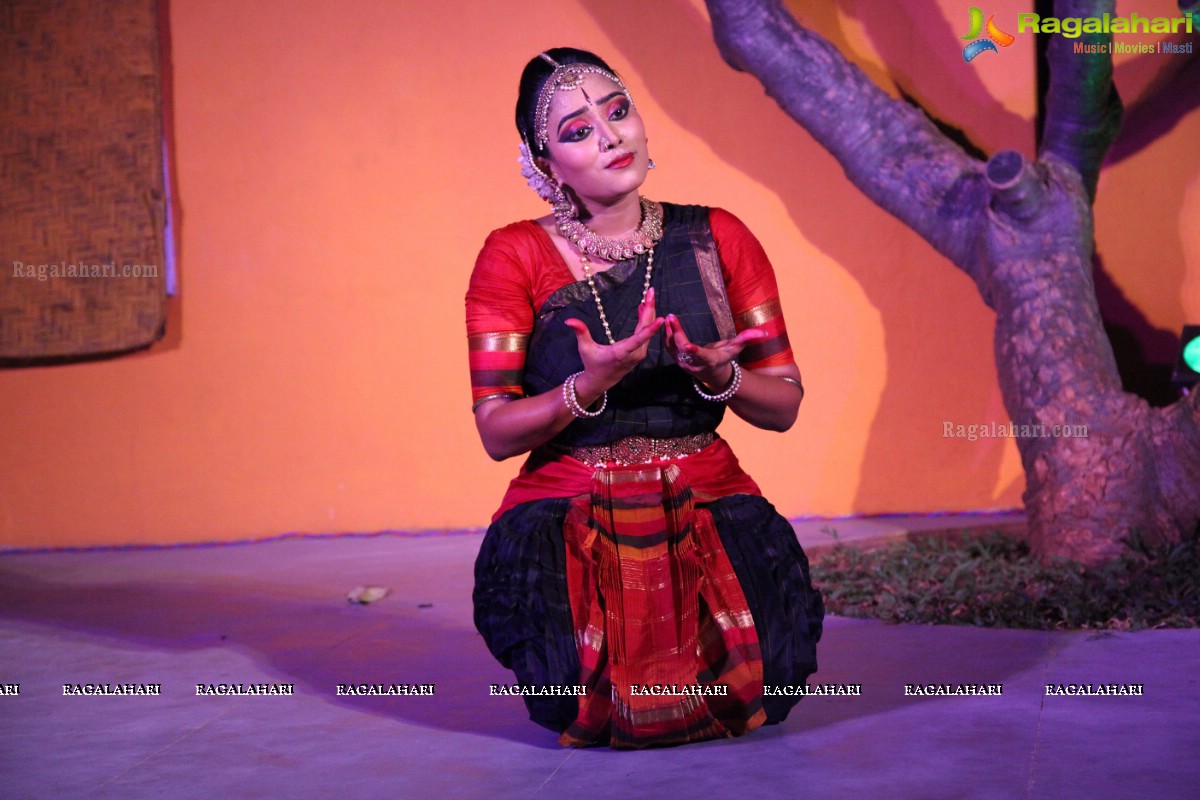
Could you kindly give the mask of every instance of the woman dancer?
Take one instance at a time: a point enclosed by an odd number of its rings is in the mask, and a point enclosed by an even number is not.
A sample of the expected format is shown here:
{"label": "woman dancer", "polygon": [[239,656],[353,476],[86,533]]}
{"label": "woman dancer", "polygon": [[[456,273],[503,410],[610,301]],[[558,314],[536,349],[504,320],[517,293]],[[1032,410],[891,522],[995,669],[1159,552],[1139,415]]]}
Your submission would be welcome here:
{"label": "woman dancer", "polygon": [[532,59],[522,74],[516,111],[523,175],[554,210],[542,219],[521,221],[492,232],[477,260],[466,299],[475,421],[485,449],[494,460],[529,453],[485,536],[476,565],[475,622],[494,656],[517,675],[533,720],[560,733],[561,744],[635,748],[738,735],[785,718],[798,697],[777,688],[800,686],[816,669],[815,646],[822,632],[823,606],[792,528],[763,497],[716,429],[727,408],[757,427],[784,432],[794,423],[803,395],[770,265],[759,243],[737,218],[720,209],[652,202],[639,194],[652,163],[642,120],[624,83],[602,59],[585,51],[557,47]]}

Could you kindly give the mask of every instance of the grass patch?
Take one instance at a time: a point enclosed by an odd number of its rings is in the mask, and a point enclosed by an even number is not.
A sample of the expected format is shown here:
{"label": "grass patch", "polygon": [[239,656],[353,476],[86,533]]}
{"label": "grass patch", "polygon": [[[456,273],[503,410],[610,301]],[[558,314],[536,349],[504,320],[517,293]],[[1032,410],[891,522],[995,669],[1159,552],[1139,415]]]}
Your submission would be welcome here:
{"label": "grass patch", "polygon": [[995,532],[958,538],[928,536],[866,552],[840,543],[812,565],[813,582],[823,591],[827,610],[844,616],[877,618],[890,623],[970,624],[975,626],[1039,629],[1119,629],[1200,627],[1200,534],[1175,545],[1152,545],[1136,536],[1126,541],[1128,551],[1109,565],[1090,569],[1066,560],[1044,565],[1030,554],[1027,543],[1010,535]]}

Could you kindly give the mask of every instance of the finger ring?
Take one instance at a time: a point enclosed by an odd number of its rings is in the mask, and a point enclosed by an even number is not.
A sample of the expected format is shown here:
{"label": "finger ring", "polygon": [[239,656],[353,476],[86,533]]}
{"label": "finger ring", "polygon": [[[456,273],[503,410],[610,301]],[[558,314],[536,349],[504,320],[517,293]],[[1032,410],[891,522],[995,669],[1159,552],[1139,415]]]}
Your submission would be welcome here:
{"label": "finger ring", "polygon": [[693,355],[686,353],[680,353],[677,357],[677,361],[682,364],[689,364],[693,363]]}

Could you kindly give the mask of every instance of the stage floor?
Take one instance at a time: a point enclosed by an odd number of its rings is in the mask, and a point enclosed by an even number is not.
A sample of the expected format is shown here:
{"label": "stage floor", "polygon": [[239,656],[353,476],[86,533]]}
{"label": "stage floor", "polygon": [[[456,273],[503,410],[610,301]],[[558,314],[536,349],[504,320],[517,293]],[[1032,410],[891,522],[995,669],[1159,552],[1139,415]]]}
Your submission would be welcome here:
{"label": "stage floor", "polygon": [[[512,676],[493,661],[471,623],[472,566],[480,535],[312,538],[214,547],[9,554],[0,558],[0,681],[10,692],[0,697],[0,798],[566,798],[753,797],[940,799],[1200,797],[1200,631],[1043,632],[904,625],[828,617],[814,683],[861,688],[861,695],[807,696],[786,722],[738,739],[649,751],[563,750],[551,733],[529,722],[519,697],[489,695],[489,685],[509,683]],[[1047,684],[1141,684],[1142,696],[1047,696]],[[161,684],[160,695],[65,696],[65,684]],[[433,685],[432,696],[338,696],[337,685],[365,684]],[[292,684],[293,695],[197,696],[198,684]],[[905,694],[907,684],[1001,684],[1001,695],[979,696]],[[351,605],[344,595],[359,584],[391,587],[392,595],[372,606]],[[836,522],[841,538],[854,538],[853,523]]]}

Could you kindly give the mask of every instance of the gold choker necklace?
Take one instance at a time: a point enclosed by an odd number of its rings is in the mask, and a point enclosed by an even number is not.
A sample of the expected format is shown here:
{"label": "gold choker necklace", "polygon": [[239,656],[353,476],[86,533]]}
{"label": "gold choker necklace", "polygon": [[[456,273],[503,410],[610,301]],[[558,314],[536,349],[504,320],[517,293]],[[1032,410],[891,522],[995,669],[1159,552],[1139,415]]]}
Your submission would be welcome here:
{"label": "gold choker necklace", "polygon": [[651,250],[663,235],[663,216],[661,206],[643,197],[640,201],[642,219],[638,229],[626,237],[612,238],[600,236],[578,220],[572,203],[555,204],[555,221],[559,233],[583,255],[615,261],[631,258]]}

